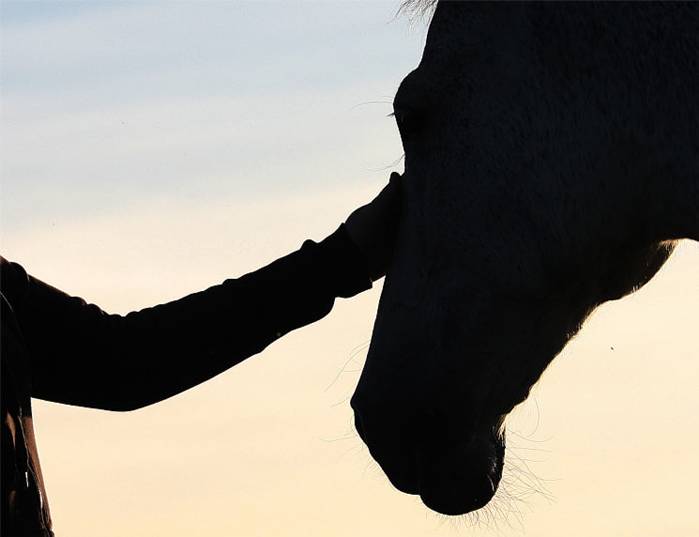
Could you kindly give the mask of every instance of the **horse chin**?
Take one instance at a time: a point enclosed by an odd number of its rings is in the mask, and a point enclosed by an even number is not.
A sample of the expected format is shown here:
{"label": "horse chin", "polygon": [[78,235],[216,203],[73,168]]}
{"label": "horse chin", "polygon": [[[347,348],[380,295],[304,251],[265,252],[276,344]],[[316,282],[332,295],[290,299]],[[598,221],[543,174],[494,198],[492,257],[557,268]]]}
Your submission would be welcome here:
{"label": "horse chin", "polygon": [[420,498],[428,508],[445,515],[462,515],[482,508],[493,498],[501,480],[505,448],[504,439],[497,435],[482,436],[478,435],[465,445],[442,446],[432,452],[425,450],[420,466]]}

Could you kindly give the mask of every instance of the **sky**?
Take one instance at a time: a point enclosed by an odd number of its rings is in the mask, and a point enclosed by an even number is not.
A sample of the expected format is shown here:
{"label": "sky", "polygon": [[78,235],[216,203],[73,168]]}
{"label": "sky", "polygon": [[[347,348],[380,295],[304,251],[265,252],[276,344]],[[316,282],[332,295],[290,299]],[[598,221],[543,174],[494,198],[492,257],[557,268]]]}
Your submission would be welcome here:
{"label": "sky", "polygon": [[[1,4],[0,32],[1,248],[3,256],[20,263],[33,275],[112,312],[123,313],[176,298],[252,270],[299,247],[306,238],[320,240],[385,184],[391,171],[402,169],[400,139],[390,116],[392,97],[402,77],[418,64],[427,24],[396,16],[399,2],[10,2]],[[509,491],[522,498],[474,526],[464,519],[444,519],[392,488],[353,432],[349,402],[365,354],[382,284],[350,300],[339,300],[329,317],[280,339],[263,352],[209,382],[159,404],[131,413],[114,413],[35,402],[35,428],[57,536],[354,536],[358,535],[449,536],[695,536],[699,530],[695,503],[699,464],[696,457],[699,368],[696,340],[699,246],[684,242],[658,276],[638,293],[600,308],[544,375],[531,398],[514,412],[509,424],[508,476],[525,482]]]}

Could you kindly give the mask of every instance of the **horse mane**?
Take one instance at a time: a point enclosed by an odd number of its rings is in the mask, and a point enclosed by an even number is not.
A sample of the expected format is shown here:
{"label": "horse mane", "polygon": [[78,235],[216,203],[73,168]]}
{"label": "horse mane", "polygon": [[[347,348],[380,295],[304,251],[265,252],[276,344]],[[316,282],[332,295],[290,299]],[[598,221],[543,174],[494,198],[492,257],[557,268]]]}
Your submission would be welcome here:
{"label": "horse mane", "polygon": [[438,0],[404,0],[399,11],[403,13],[407,13],[410,18],[420,18],[426,16],[431,16],[437,4]]}

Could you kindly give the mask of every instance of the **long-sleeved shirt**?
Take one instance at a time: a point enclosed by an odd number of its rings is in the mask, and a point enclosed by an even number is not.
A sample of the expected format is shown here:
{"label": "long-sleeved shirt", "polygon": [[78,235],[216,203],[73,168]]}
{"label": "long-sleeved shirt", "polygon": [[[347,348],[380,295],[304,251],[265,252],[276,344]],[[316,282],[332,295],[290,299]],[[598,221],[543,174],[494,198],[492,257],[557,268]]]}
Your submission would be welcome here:
{"label": "long-sleeved shirt", "polygon": [[32,426],[31,398],[100,409],[123,411],[136,409],[168,398],[213,377],[258,352],[287,332],[320,319],[330,311],[336,297],[349,297],[371,287],[365,258],[347,234],[344,225],[318,244],[307,239],[300,249],[256,271],[180,299],[124,315],[108,314],[97,306],[71,296],[27,274],[21,266],[0,257],[2,308],[2,536],[53,536]]}

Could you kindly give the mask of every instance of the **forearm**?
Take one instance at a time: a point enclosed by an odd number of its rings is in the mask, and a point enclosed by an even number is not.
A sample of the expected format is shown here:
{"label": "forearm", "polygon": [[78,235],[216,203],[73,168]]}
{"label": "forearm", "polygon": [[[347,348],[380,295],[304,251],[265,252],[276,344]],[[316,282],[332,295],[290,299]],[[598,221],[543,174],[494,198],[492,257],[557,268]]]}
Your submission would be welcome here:
{"label": "forearm", "polygon": [[16,311],[31,347],[32,361],[33,395],[39,398],[76,405],[127,411],[156,402],[203,382],[263,349],[281,335],[322,318],[329,312],[336,297],[353,295],[371,286],[363,259],[342,228],[319,244],[307,241],[301,249],[256,271],[178,300],[122,316],[106,314],[98,307],[62,293],[30,277]]}

